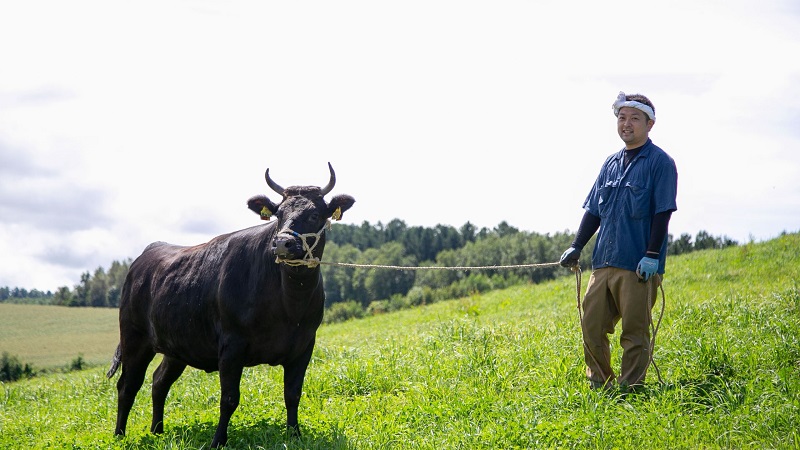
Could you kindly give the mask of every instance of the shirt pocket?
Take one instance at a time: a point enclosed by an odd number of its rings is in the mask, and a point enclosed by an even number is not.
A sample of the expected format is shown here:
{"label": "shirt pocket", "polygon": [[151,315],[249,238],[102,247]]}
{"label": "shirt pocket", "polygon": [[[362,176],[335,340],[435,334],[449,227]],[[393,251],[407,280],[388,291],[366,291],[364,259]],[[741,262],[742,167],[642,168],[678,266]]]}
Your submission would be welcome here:
{"label": "shirt pocket", "polygon": [[598,189],[598,208],[599,214],[601,218],[607,217],[611,214],[612,210],[613,202],[612,196],[616,185],[609,183],[606,184]]}
{"label": "shirt pocket", "polygon": [[625,184],[625,189],[629,212],[630,217],[634,219],[643,219],[651,216],[651,212],[650,189],[647,187],[635,182],[630,182]]}

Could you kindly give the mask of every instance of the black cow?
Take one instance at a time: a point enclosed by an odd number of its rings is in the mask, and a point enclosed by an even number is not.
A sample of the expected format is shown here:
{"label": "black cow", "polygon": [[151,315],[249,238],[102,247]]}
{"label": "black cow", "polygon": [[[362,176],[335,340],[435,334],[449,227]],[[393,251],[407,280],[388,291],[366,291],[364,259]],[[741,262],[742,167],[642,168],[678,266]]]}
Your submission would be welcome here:
{"label": "black cow", "polygon": [[115,434],[122,436],[136,395],[143,383],[147,367],[157,353],[163,353],[163,360],[154,373],[152,390],[153,410],[151,433],[163,433],[164,404],[169,389],[188,365],[208,372],[219,371],[221,388],[220,417],[211,447],[225,446],[229,421],[240,400],[239,386],[244,367],[262,364],[281,365],[284,369],[284,398],[287,411],[287,427],[290,433],[299,434],[298,407],[305,374],[315,343],[315,334],[323,318],[324,300],[323,282],[318,262],[323,253],[326,227],[330,218],[337,219],[356,202],[350,195],[337,195],[327,204],[323,197],[334,188],[335,174],[329,162],[330,178],[327,187],[294,186],[284,189],[270,178],[268,168],[265,175],[268,186],[284,197],[277,205],[261,194],[248,199],[248,207],[267,221],[273,214],[277,221],[219,236],[204,244],[187,247],[158,242],[149,245],[131,265],[122,292],[120,304],[120,340],[108,374],[109,379],[122,364],[122,373],[117,383],[118,407]]}

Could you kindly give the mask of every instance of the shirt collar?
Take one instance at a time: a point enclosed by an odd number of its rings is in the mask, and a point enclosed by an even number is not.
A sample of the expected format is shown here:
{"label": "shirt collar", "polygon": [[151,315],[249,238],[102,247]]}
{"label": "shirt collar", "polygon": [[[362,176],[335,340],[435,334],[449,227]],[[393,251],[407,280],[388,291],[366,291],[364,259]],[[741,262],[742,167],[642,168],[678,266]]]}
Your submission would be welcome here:
{"label": "shirt collar", "polygon": [[[637,158],[642,157],[646,157],[650,153],[652,145],[652,141],[649,137],[648,140],[641,147],[637,156]],[[615,158],[619,161],[623,161],[626,148],[622,148],[616,155]]]}

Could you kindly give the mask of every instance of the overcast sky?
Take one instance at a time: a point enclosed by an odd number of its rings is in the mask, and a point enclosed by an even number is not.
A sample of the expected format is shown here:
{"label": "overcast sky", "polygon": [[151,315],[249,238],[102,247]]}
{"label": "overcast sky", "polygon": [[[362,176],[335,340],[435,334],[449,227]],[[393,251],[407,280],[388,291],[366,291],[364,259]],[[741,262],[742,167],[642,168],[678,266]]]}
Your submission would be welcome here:
{"label": "overcast sky", "polygon": [[259,217],[245,208],[246,199],[261,192],[275,197],[263,181],[265,168],[280,185],[324,185],[328,179],[327,161],[331,161],[339,179],[333,192],[354,195],[357,204],[343,216],[343,223],[404,221],[409,226],[464,225],[492,228],[504,221],[522,230],[549,233],[578,229],[584,200],[605,158],[622,147],[610,105],[620,91],[645,94],[655,103],[657,122],[649,136],[675,159],[679,174],[678,211],[672,216],[671,235],[704,231],[748,243],[800,230],[800,5],[796,0],[698,0],[628,3],[589,1],[178,1],[34,1],[4,2],[0,9],[0,285],[48,290],[78,284],[81,274],[139,254],[153,240],[195,245],[223,233],[259,224]]}

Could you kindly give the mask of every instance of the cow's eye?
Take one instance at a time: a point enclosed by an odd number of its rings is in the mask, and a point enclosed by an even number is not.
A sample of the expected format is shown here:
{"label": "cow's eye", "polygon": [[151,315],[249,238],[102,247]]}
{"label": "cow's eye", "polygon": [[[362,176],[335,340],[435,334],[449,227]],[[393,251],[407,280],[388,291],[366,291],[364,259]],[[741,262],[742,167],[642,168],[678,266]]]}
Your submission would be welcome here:
{"label": "cow's eye", "polygon": [[312,213],[309,220],[312,222],[317,222],[319,219],[319,213],[315,212],[313,213]]}

